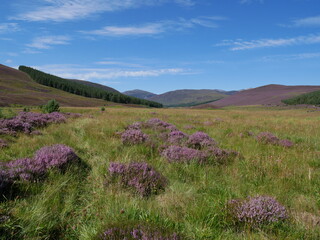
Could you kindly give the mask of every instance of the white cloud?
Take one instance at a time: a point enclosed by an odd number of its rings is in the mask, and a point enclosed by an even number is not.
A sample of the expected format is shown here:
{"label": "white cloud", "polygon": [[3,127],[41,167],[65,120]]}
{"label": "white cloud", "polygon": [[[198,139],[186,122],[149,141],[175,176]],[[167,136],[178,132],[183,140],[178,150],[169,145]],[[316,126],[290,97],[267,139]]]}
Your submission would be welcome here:
{"label": "white cloud", "polygon": [[318,35],[313,35],[301,36],[290,38],[268,39],[261,39],[257,40],[245,41],[241,39],[235,40],[226,40],[221,43],[216,45],[217,46],[230,46],[230,50],[236,51],[239,50],[244,50],[261,48],[272,47],[291,46],[296,45],[300,45],[313,44],[320,43],[320,34],[316,34]]}
{"label": "white cloud", "polygon": [[294,20],[291,26],[298,27],[315,27],[320,26],[320,16],[313,16],[315,17],[310,17]]}
{"label": "white cloud", "polygon": [[17,23],[1,23],[0,26],[0,34],[10,32],[14,32],[19,30],[19,27]]}
{"label": "white cloud", "polygon": [[34,10],[28,11],[20,14],[12,18],[17,20],[36,21],[51,21],[60,22],[72,20],[82,19],[97,13],[117,11],[126,9],[135,8],[142,6],[149,5],[149,6],[156,5],[172,1],[173,2],[181,5],[190,6],[195,5],[194,1],[190,0],[43,0],[41,6],[36,6]]}
{"label": "white cloud", "polygon": [[172,68],[152,69],[136,70],[120,69],[98,68],[88,68],[82,67],[78,65],[69,65],[52,65],[38,66],[34,66],[34,68],[56,75],[65,78],[72,79],[91,80],[95,79],[99,80],[108,79],[129,78],[146,77],[156,77],[164,75],[182,75],[193,74],[188,70],[180,68]]}
{"label": "white cloud", "polygon": [[32,43],[25,45],[28,46],[30,48],[43,49],[47,49],[51,48],[52,45],[64,45],[69,44],[70,39],[71,40],[68,36],[63,36],[59,35],[57,36],[48,36],[38,37],[34,39],[33,39]]}
{"label": "white cloud", "polygon": [[4,63],[8,64],[14,62],[10,59],[8,59],[4,61],[6,62]]}
{"label": "white cloud", "polygon": [[264,3],[264,0],[240,0],[240,3],[243,4],[250,4],[255,2],[262,3],[260,4]]}
{"label": "white cloud", "polygon": [[95,64],[102,65],[110,65],[117,66],[132,67],[140,67],[138,68],[142,67],[142,65],[133,63],[121,62],[122,61],[107,60],[103,61],[95,62]]}
{"label": "white cloud", "polygon": [[175,21],[163,21],[152,23],[148,23],[143,25],[131,26],[107,26],[97,30],[87,31],[80,31],[85,34],[105,36],[115,36],[113,37],[122,36],[157,35],[169,31],[178,31],[199,26],[210,28],[217,28],[218,26],[217,22],[221,21],[226,19],[222,17],[218,17],[213,16],[209,17],[201,17],[189,19],[180,18],[179,20]]}
{"label": "white cloud", "polygon": [[292,54],[276,55],[266,56],[261,59],[263,61],[269,62],[272,61],[284,61],[299,60],[312,59],[316,58],[320,58],[320,52],[313,52],[311,53],[306,53]]}

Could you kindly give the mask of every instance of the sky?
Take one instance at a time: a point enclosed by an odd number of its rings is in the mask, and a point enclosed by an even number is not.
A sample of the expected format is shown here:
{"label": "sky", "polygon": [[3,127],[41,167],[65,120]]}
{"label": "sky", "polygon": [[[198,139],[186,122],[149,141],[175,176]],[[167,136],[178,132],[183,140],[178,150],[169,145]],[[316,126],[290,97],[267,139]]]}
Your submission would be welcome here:
{"label": "sky", "polygon": [[29,66],[65,78],[86,80],[106,85],[121,91],[140,89],[158,94],[177,89],[209,89],[240,90],[270,84],[299,85],[320,85],[320,0],[314,0],[0,0],[0,63],[16,68],[20,65]]}

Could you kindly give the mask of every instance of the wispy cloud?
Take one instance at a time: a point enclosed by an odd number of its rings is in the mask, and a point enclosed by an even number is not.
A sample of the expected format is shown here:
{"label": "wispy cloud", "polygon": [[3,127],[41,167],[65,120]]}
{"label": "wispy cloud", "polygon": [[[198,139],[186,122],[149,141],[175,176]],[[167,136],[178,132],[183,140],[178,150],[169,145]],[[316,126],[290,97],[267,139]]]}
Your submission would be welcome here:
{"label": "wispy cloud", "polygon": [[34,10],[28,11],[11,18],[16,20],[37,21],[51,21],[60,22],[72,20],[82,19],[92,15],[104,12],[110,12],[133,8],[136,8],[142,6],[150,6],[157,5],[172,1],[178,4],[186,6],[191,6],[196,3],[192,0],[44,0],[40,5],[36,6]]}
{"label": "wispy cloud", "polygon": [[276,55],[266,56],[261,59],[261,61],[269,62],[276,61],[284,61],[299,60],[312,59],[316,58],[320,58],[320,52],[312,52],[310,53],[306,53],[290,54]]}
{"label": "wispy cloud", "polygon": [[38,37],[34,39],[33,39],[32,43],[25,45],[30,48],[41,49],[48,49],[52,47],[52,45],[64,45],[69,44],[70,39],[71,40],[68,36],[59,35],[57,36],[48,36]]}
{"label": "wispy cloud", "polygon": [[72,79],[93,80],[113,79],[124,78],[150,77],[157,77],[165,75],[186,75],[193,73],[189,70],[181,68],[168,68],[152,69],[134,70],[130,69],[100,68],[88,68],[77,65],[62,65],[57,65],[33,66],[37,69],[57,75],[61,77]]}
{"label": "wispy cloud", "polygon": [[282,25],[280,26],[291,27],[320,27],[320,16],[314,16],[312,17],[303,18],[299,19],[293,20],[291,24],[287,25]]}
{"label": "wispy cloud", "polygon": [[0,23],[0,34],[5,33],[18,31],[19,29],[19,27],[17,23]]}
{"label": "wispy cloud", "polygon": [[200,17],[196,18],[188,19],[181,18],[176,21],[170,21],[170,20],[144,24],[143,25],[129,26],[107,26],[97,30],[87,31],[81,31],[81,33],[92,35],[109,36],[115,36],[113,37],[122,36],[157,35],[165,32],[172,31],[180,31],[185,29],[192,28],[199,26],[209,28],[216,28],[220,25],[216,22],[221,21],[226,19],[222,17],[212,16],[210,17]]}
{"label": "wispy cloud", "polygon": [[241,50],[255,49],[259,48],[276,47],[287,46],[300,45],[315,44],[320,43],[320,34],[316,34],[314,35],[301,36],[290,38],[266,39],[263,39],[247,41],[241,39],[235,40],[225,40],[221,43],[220,43],[215,46],[230,46],[230,48],[229,49],[234,51]]}
{"label": "wispy cloud", "polygon": [[250,4],[256,2],[260,3],[264,3],[264,0],[240,0],[240,3],[243,4]]}
{"label": "wispy cloud", "polygon": [[114,66],[131,67],[139,67],[139,68],[143,67],[142,65],[134,63],[123,62],[121,61],[109,60],[105,60],[103,61],[95,62],[95,64],[100,65],[107,65]]}

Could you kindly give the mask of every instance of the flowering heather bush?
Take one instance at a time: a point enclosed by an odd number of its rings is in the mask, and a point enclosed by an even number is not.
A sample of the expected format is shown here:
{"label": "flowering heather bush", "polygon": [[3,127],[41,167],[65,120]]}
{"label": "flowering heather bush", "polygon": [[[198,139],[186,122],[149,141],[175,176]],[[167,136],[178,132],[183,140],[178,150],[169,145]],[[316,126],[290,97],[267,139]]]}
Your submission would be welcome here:
{"label": "flowering heather bush", "polygon": [[140,130],[129,129],[125,131],[121,134],[121,137],[123,144],[133,145],[135,144],[139,144],[144,142],[148,139],[148,135],[145,134]]}
{"label": "flowering heather bush", "polygon": [[215,147],[210,147],[206,152],[208,156],[212,157],[215,161],[216,163],[221,164],[227,163],[226,162],[226,161],[233,157],[235,157],[239,155],[239,153],[235,151],[231,150],[219,149],[221,148]]}
{"label": "flowering heather bush", "polygon": [[126,129],[129,130],[140,130],[142,127],[143,123],[141,122],[136,122],[128,126],[127,127]]}
{"label": "flowering heather bush", "polygon": [[5,164],[1,167],[3,172],[5,172],[8,179],[11,180],[25,180],[27,181],[44,176],[50,168],[58,168],[62,170],[67,164],[78,160],[78,157],[71,148],[61,144],[56,145],[44,147],[38,150],[33,158],[29,158],[19,159],[9,162]]}
{"label": "flowering heather bush", "polygon": [[279,139],[273,134],[269,132],[261,132],[257,137],[257,141],[267,144],[272,144],[277,145],[279,143]]}
{"label": "flowering heather bush", "polygon": [[167,179],[152,167],[146,163],[136,163],[124,164],[118,163],[112,162],[114,163],[110,163],[109,170],[110,175],[112,179],[110,180],[114,180],[118,179],[121,185],[133,188],[139,194],[144,197],[147,197],[153,194],[157,194],[161,191],[165,190],[167,183]]}
{"label": "flowering heather bush", "polygon": [[182,240],[182,238],[175,233],[164,233],[164,231],[160,231],[159,228],[151,229],[150,227],[142,226],[137,226],[133,227],[113,227],[108,229],[100,235],[99,239],[104,240]]}
{"label": "flowering heather bush", "polygon": [[257,136],[257,140],[260,142],[267,144],[279,145],[288,148],[293,146],[294,144],[290,140],[286,139],[282,139],[282,140],[278,138],[274,135],[272,133],[266,132],[262,132]]}
{"label": "flowering heather bush", "polygon": [[6,141],[2,139],[0,139],[0,149],[3,148],[9,147],[8,146],[8,145]]}
{"label": "flowering heather bush", "polygon": [[256,227],[263,224],[269,224],[279,222],[284,220],[288,218],[287,209],[278,202],[272,197],[268,196],[259,196],[255,197],[250,197],[246,199],[242,200],[233,200],[229,201],[227,205],[229,213],[235,222],[241,224],[249,225],[253,227]]}
{"label": "flowering heather bush", "polygon": [[295,145],[294,144],[294,143],[287,139],[284,139],[279,141],[279,145],[284,147],[289,148]]}
{"label": "flowering heather bush", "polygon": [[195,160],[195,161],[200,162],[204,162],[207,158],[208,157],[206,153],[202,151],[195,149],[184,147],[176,146],[172,145],[163,150],[161,154],[164,157],[170,162],[183,162],[188,163]]}
{"label": "flowering heather bush", "polygon": [[163,121],[157,118],[151,118],[153,119],[149,119],[146,124],[147,124],[147,126],[154,128],[159,128],[161,129],[173,131],[178,130],[174,125]]}
{"label": "flowering heather bush", "polygon": [[191,135],[190,135],[188,140],[187,143],[188,146],[193,148],[200,149],[205,148],[203,147],[213,146],[217,144],[214,140],[205,133],[201,132],[197,132]]}
{"label": "flowering heather bush", "polygon": [[61,123],[66,121],[66,117],[61,113],[54,112],[49,114],[45,114],[29,112],[20,112],[16,117],[9,119],[4,119],[0,120],[0,134],[5,134],[14,135],[18,132],[31,133],[34,128],[47,126],[48,124],[53,123]]}
{"label": "flowering heather bush", "polygon": [[188,138],[188,135],[180,131],[173,131],[169,133],[168,138],[168,142],[172,144],[178,145]]}

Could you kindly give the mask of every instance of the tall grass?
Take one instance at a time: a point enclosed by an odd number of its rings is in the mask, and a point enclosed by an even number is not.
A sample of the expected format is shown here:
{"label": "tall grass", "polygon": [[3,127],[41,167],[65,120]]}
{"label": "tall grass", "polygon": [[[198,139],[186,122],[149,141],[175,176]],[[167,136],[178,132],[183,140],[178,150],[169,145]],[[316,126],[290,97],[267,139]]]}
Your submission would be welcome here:
{"label": "tall grass", "polygon": [[[196,110],[176,109],[146,109],[108,108],[103,112],[97,109],[80,109],[86,116],[76,119],[70,119],[64,124],[50,126],[42,131],[44,135],[36,136],[21,135],[6,149],[0,149],[0,159],[5,162],[13,159],[32,156],[35,151],[46,145],[63,144],[71,146],[87,166],[72,166],[63,174],[52,170],[47,179],[41,183],[27,183],[21,194],[15,198],[2,200],[0,204],[0,217],[9,216],[10,220],[0,222],[0,239],[93,239],[110,224],[124,224],[134,222],[160,226],[172,232],[178,232],[191,239],[319,239],[320,201],[320,134],[320,116],[318,112],[308,112],[304,109],[279,111],[259,109]],[[154,117],[175,124],[178,128],[188,134],[203,131],[216,140],[221,148],[237,150],[242,156],[227,165],[208,165],[169,163],[155,151],[143,144],[131,146],[122,144],[121,139],[115,134],[134,122],[147,120]],[[229,223],[226,214],[226,204],[230,199],[243,198],[260,195],[273,196],[289,210],[290,219],[283,224],[255,229],[237,229]],[[143,198],[115,185],[105,185],[106,176],[110,162],[130,163],[134,161],[145,162],[153,166],[169,180],[166,190],[158,195],[147,198]],[[259,143],[254,137],[239,134],[250,131],[256,134],[263,132],[271,132],[281,139],[289,139],[295,143],[295,147],[289,148]],[[184,129],[185,125],[193,125],[194,129]]]}

